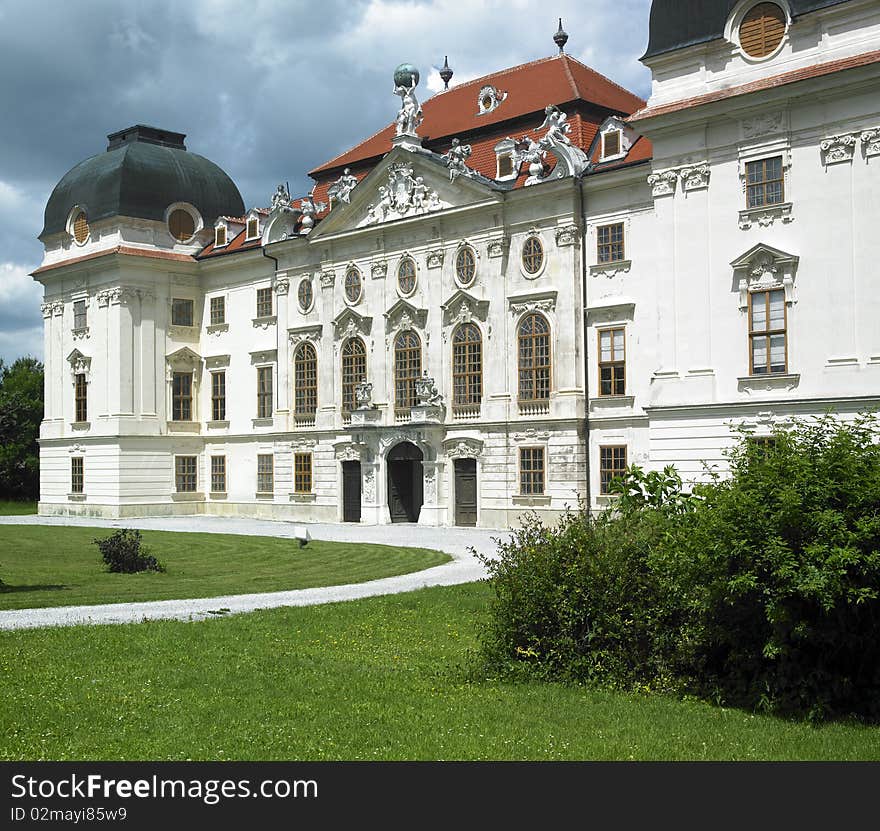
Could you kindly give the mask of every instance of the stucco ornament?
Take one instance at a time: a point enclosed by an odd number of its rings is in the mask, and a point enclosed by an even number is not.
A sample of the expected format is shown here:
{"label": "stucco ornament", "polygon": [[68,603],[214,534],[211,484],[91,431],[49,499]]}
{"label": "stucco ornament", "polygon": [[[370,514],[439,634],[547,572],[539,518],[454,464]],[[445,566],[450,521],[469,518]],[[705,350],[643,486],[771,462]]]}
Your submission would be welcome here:
{"label": "stucco ornament", "polygon": [[428,376],[426,371],[421,378],[416,379],[415,384],[415,393],[417,398],[420,403],[434,406],[438,406],[442,405],[442,397],[436,385],[434,377]]}
{"label": "stucco ornament", "polygon": [[429,189],[422,176],[413,176],[413,167],[406,163],[398,163],[390,166],[388,170],[388,185],[378,187],[379,200],[375,205],[371,205],[367,217],[366,224],[376,223],[407,216],[419,215],[442,207],[437,193]]}
{"label": "stucco ornament", "polygon": [[820,150],[822,154],[823,163],[826,165],[833,164],[840,162],[847,162],[853,159],[858,138],[857,134],[844,134],[830,137],[824,140],[820,144]]}
{"label": "stucco ornament", "polygon": [[363,380],[356,385],[355,390],[355,397],[357,404],[357,409],[373,409],[375,406],[372,401],[372,391],[373,387],[372,383]]}
{"label": "stucco ornament", "polygon": [[358,184],[358,178],[351,174],[350,169],[346,167],[343,172],[342,176],[329,188],[328,195],[331,200],[337,200],[346,203],[350,203],[350,195],[352,191]]}
{"label": "stucco ornament", "polygon": [[527,163],[529,175],[523,185],[527,186],[540,182],[543,174],[543,161],[547,153],[539,142],[527,136],[523,136],[517,144],[514,159],[515,167],[518,171],[523,163]]}
{"label": "stucco ornament", "polygon": [[417,137],[416,130],[421,123],[423,118],[422,110],[415,94],[415,89],[419,81],[419,71],[410,64],[400,64],[394,72],[394,86],[393,93],[401,98],[401,106],[396,118],[396,135]]}
{"label": "stucco ornament", "polygon": [[302,213],[301,228],[303,234],[308,234],[315,224],[315,217],[318,211],[322,211],[326,208],[326,204],[322,202],[315,202],[311,196],[303,198],[300,202],[300,209]]}
{"label": "stucco ornament", "polygon": [[452,138],[452,145],[447,153],[443,154],[441,158],[449,169],[450,181],[454,181],[458,175],[468,175],[473,176],[475,172],[467,166],[466,161],[472,153],[472,149],[471,145],[465,145],[461,144],[458,138]]}
{"label": "stucco ornament", "polygon": [[573,145],[568,137],[571,127],[567,122],[567,114],[554,105],[550,105],[545,108],[545,119],[540,129],[547,128],[547,132],[539,142],[542,149],[552,151],[558,160],[558,164],[551,175],[552,178],[562,178],[568,175],[573,176],[580,175],[588,166],[589,160],[585,153],[579,148]]}

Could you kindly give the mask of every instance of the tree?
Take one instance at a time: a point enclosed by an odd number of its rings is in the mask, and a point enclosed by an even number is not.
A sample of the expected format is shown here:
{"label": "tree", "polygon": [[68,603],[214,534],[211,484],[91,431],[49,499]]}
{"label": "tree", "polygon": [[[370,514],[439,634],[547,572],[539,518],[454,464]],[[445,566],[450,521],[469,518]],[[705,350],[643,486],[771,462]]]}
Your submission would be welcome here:
{"label": "tree", "polygon": [[21,357],[10,366],[6,366],[0,359],[0,498],[13,499],[37,499],[39,491],[39,449],[37,441],[41,421],[43,417],[43,365],[33,357]]}

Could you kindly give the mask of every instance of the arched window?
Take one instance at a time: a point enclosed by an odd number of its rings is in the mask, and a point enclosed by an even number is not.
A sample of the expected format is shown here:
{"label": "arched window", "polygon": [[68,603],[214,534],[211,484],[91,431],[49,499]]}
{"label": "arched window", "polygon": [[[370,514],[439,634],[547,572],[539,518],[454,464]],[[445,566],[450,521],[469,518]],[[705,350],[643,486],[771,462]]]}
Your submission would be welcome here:
{"label": "arched window", "polygon": [[342,352],[342,412],[346,414],[352,412],[357,406],[355,393],[356,387],[360,382],[366,379],[366,352],[364,344],[360,338],[352,338],[345,343]]}
{"label": "arched window", "polygon": [[530,314],[521,321],[518,332],[519,400],[524,401],[543,401],[549,399],[551,367],[550,342],[550,328],[546,319],[541,314]]}
{"label": "arched window", "polygon": [[394,352],[395,374],[395,411],[400,412],[406,412],[417,403],[415,392],[415,382],[421,375],[421,347],[419,337],[415,332],[408,330],[398,334],[395,340]]}
{"label": "arched window", "polygon": [[295,415],[302,416],[314,416],[317,408],[317,355],[314,346],[309,343],[302,343],[296,350],[294,358],[295,404]]}
{"label": "arched window", "polygon": [[457,328],[453,336],[453,408],[462,408],[479,406],[482,398],[482,341],[480,329],[474,323],[464,323]]}

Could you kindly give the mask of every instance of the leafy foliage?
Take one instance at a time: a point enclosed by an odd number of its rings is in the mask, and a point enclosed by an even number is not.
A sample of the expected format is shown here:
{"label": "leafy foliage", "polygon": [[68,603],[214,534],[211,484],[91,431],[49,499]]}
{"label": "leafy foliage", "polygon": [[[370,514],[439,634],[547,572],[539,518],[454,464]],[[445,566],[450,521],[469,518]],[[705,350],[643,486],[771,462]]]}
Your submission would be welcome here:
{"label": "leafy foliage", "polygon": [[37,440],[41,421],[43,417],[43,365],[34,358],[24,357],[16,360],[11,366],[6,366],[0,359],[0,499],[37,499],[39,488],[39,451]]}
{"label": "leafy foliage", "polygon": [[140,531],[131,529],[119,529],[107,538],[94,540],[100,551],[109,571],[117,573],[134,573],[146,571],[164,572],[165,568],[142,544],[142,539]]}
{"label": "leafy foliage", "polygon": [[483,632],[482,653],[493,671],[574,679],[629,688],[644,687],[693,691],[718,702],[817,719],[853,714],[875,720],[880,718],[880,450],[876,420],[867,414],[845,424],[830,415],[774,434],[772,442],[759,444],[744,434],[729,454],[730,474],[685,492],[674,469],[648,473],[634,466],[611,487],[619,496],[614,508],[595,518],[567,514],[555,528],[545,528],[534,516],[486,562],[494,592],[491,620]]}

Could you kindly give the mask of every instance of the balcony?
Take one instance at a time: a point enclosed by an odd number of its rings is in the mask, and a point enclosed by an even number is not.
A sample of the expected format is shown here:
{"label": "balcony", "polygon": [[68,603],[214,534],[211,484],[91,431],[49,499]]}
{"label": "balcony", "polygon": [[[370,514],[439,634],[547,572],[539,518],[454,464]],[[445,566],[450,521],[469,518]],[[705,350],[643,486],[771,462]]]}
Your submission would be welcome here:
{"label": "balcony", "polygon": [[301,412],[295,412],[293,417],[296,427],[301,428],[314,427],[316,422],[316,415],[315,411],[303,411]]}

